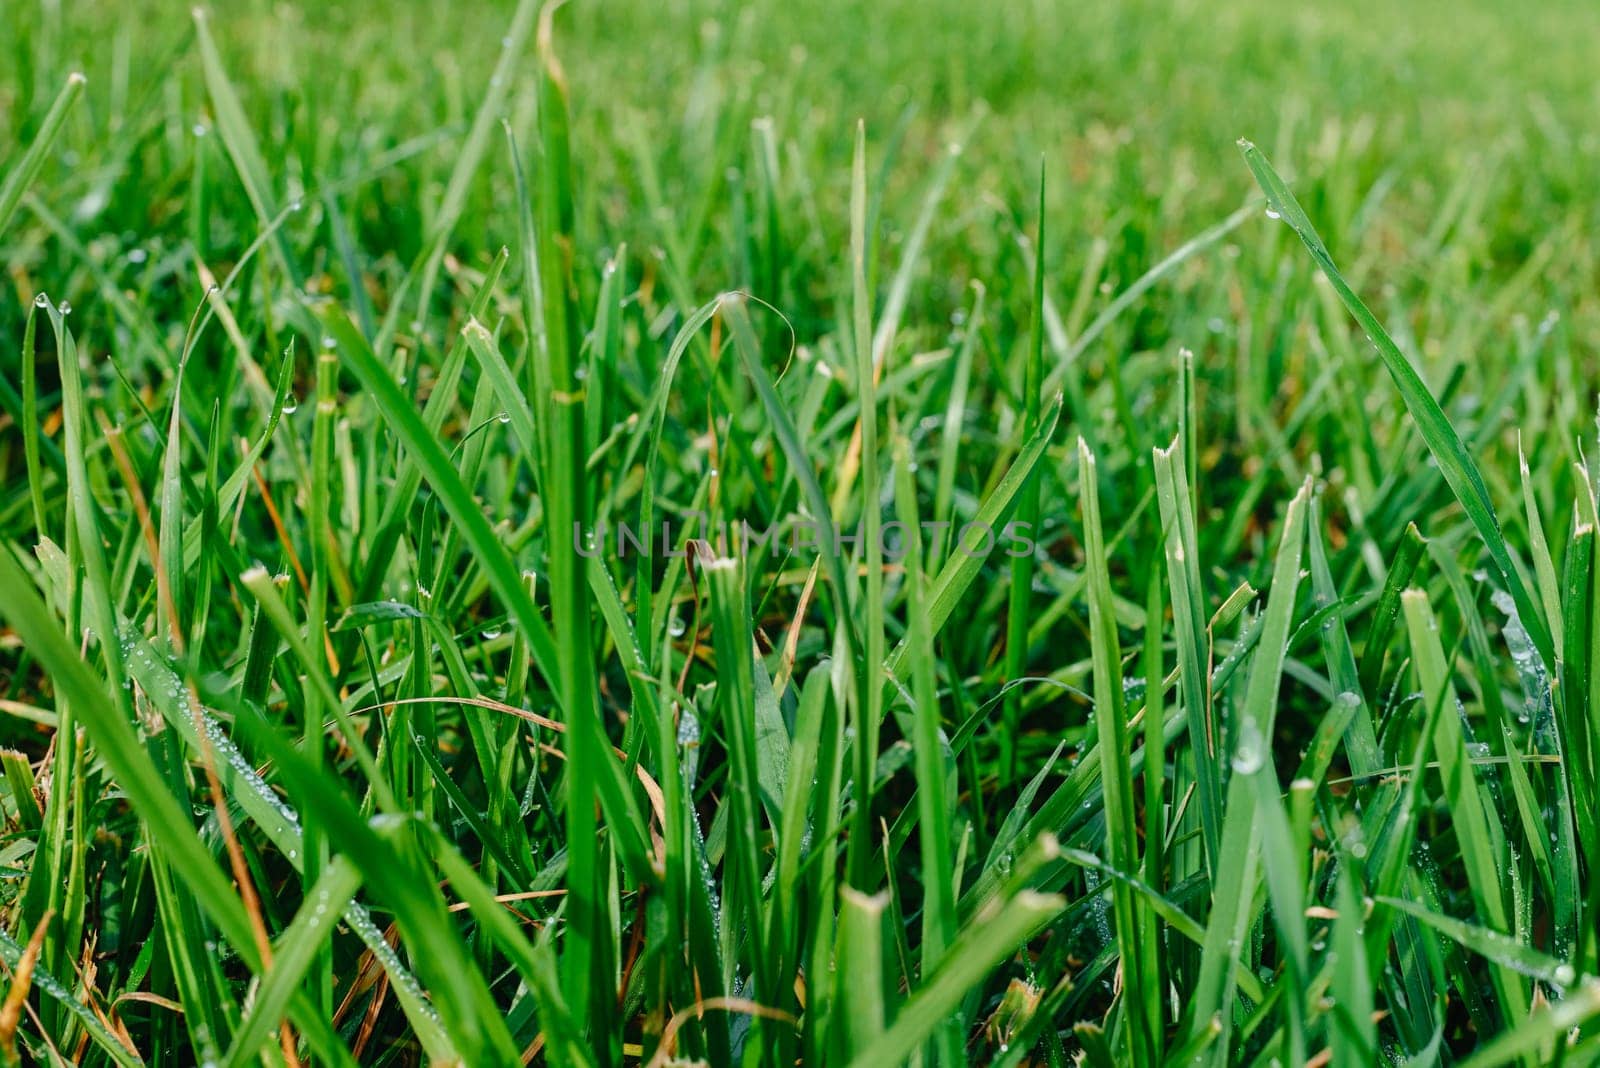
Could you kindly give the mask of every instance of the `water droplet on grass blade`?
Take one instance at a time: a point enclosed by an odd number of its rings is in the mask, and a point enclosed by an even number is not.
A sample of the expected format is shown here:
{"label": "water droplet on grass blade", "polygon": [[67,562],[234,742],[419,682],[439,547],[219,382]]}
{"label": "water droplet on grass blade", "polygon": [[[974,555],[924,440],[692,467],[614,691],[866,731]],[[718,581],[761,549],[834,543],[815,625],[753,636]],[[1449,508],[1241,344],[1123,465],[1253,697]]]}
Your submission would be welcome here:
{"label": "water droplet on grass blade", "polygon": [[1262,768],[1265,758],[1264,743],[1259,730],[1253,722],[1246,720],[1241,729],[1241,735],[1232,759],[1232,767],[1236,773],[1246,775],[1254,774]]}

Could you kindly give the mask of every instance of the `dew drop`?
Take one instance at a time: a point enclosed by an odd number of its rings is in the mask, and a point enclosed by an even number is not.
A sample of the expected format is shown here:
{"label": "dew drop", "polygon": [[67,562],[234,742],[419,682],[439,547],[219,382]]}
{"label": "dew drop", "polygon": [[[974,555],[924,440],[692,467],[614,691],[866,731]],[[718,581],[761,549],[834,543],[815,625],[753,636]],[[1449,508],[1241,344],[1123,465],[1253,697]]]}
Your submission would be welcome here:
{"label": "dew drop", "polygon": [[675,638],[683,636],[686,631],[686,625],[682,619],[674,616],[669,623],[669,632],[671,636]]}
{"label": "dew drop", "polygon": [[501,627],[497,626],[489,626],[484,628],[481,632],[483,639],[491,641],[500,637],[502,633]]}
{"label": "dew drop", "polygon": [[1237,774],[1249,775],[1258,772],[1264,764],[1264,742],[1258,729],[1253,722],[1247,720],[1243,726],[1240,739],[1232,759],[1232,767]]}
{"label": "dew drop", "polygon": [[40,292],[34,299],[34,303],[36,307],[44,308],[49,306],[50,302],[47,294]]}
{"label": "dew drop", "polygon": [[1265,214],[1267,218],[1276,220],[1281,219],[1281,213],[1271,207],[1265,209]]}
{"label": "dew drop", "polygon": [[283,414],[291,414],[298,410],[298,400],[292,393],[285,398],[282,409]]}
{"label": "dew drop", "polygon": [[58,306],[58,311],[63,316],[71,315],[72,307],[69,301],[63,300]]}

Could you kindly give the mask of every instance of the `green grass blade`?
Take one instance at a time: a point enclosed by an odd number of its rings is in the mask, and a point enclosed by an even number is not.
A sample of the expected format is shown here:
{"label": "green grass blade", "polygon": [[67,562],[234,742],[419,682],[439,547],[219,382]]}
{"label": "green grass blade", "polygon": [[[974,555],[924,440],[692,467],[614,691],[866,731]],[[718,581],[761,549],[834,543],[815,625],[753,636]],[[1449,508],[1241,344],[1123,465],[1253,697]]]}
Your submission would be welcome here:
{"label": "green grass blade", "polygon": [[[1078,444],[1081,509],[1083,518],[1095,695],[1094,710],[1101,761],[1101,777],[1105,810],[1107,859],[1118,871],[1131,872],[1138,870],[1138,833],[1128,732],[1124,713],[1121,647],[1112,606],[1109,564],[1102,531],[1096,458],[1081,437]],[[1126,1054],[1131,1061],[1154,1061],[1160,1044],[1159,1021],[1147,1018],[1146,984],[1153,981],[1143,970],[1141,905],[1128,885],[1118,881],[1113,887],[1115,931],[1125,990],[1125,1015],[1128,1021]]]}
{"label": "green grass blade", "polygon": [[1228,1056],[1234,1004],[1234,971],[1251,913],[1262,841],[1257,820],[1257,788],[1250,776],[1268,759],[1265,749],[1273,735],[1278,694],[1300,576],[1300,564],[1305,537],[1305,514],[1311,489],[1309,479],[1286,509],[1259,645],[1252,661],[1243,705],[1234,731],[1233,776],[1229,783],[1218,872],[1213,887],[1213,906],[1192,1006],[1190,1035],[1197,1038],[1214,1016],[1222,1021],[1223,1031],[1212,1055],[1218,1059]]}
{"label": "green grass blade", "polygon": [[[1444,708],[1435,721],[1431,740],[1459,844],[1461,858],[1474,903],[1486,926],[1502,934],[1510,929],[1510,916],[1505,901],[1504,861],[1495,846],[1484,792],[1469,758],[1457,704],[1435,618],[1422,590],[1408,590],[1402,597],[1417,672],[1425,702]],[[1516,1021],[1526,1016],[1528,1004],[1523,982],[1503,966],[1494,971],[1497,988],[1509,1020]]]}
{"label": "green grass blade", "polygon": [[[946,750],[936,674],[937,659],[926,621],[924,555],[912,475],[909,444],[903,436],[895,437],[895,479],[896,514],[905,538],[904,570],[908,644],[911,649],[917,815],[922,864],[923,903],[920,975],[926,978],[939,966],[956,934],[955,883],[956,873],[950,836],[951,818],[947,787]],[[961,1062],[961,1034],[955,1026],[944,1026],[936,1032],[937,1062],[954,1066]]]}
{"label": "green grass blade", "polygon": [[1213,722],[1210,670],[1211,659],[1210,636],[1205,624],[1205,598],[1200,573],[1191,494],[1184,457],[1189,448],[1180,436],[1166,449],[1153,451],[1158,498],[1165,535],[1165,558],[1169,581],[1179,673],[1180,701],[1187,720],[1206,861],[1215,872],[1221,845],[1222,780],[1216,727]]}
{"label": "green grass blade", "polygon": [[[240,1068],[255,1063],[275,1024],[283,1017],[286,1007],[313,965],[315,957],[342,913],[359,889],[361,878],[355,868],[341,857],[334,857],[312,887],[294,920],[278,939],[271,964],[264,974],[249,1008],[235,1035],[233,1044],[223,1062],[229,1068]],[[353,1060],[340,1044],[335,1052],[345,1054],[339,1063],[355,1065]]]}
{"label": "green grass blade", "polygon": [[1549,669],[1555,662],[1555,647],[1543,613],[1531,597],[1510,554],[1484,479],[1452,424],[1411,363],[1340,272],[1307,215],[1262,153],[1248,142],[1240,142],[1244,157],[1268,201],[1269,208],[1294,230],[1343,303],[1376,348],[1450,488],[1485,543],[1500,578],[1514,600],[1538,652]]}
{"label": "green grass blade", "polygon": [[[1033,309],[1029,332],[1023,387],[1022,433],[1027,436],[1036,430],[1039,422],[1044,336],[1044,302],[1045,184],[1044,165],[1041,159],[1038,194],[1038,232],[1035,240],[1033,274]],[[1034,554],[1030,552],[1012,555],[1006,617],[1006,679],[1011,682],[1022,680],[1028,660],[1029,608],[1033,590]],[[1020,733],[1022,686],[1008,688],[1003,709],[1003,785],[1009,786],[1017,775],[1015,740]],[[1030,534],[1039,526],[1040,494],[1038,478],[1024,484],[1015,515],[1022,529]]]}
{"label": "green grass blade", "polygon": [[50,150],[58,137],[74,105],[81,96],[86,80],[81,72],[73,72],[68,75],[66,82],[52,103],[31,143],[0,184],[0,234],[5,234],[15,209],[40,171]]}
{"label": "green grass blade", "polygon": [[861,620],[864,662],[860,679],[861,694],[855,726],[855,803],[848,846],[847,867],[852,885],[865,892],[873,889],[871,797],[877,764],[883,705],[882,668],[885,648],[883,598],[883,552],[878,435],[877,372],[872,335],[872,302],[867,283],[869,238],[867,216],[865,124],[858,124],[852,174],[851,212],[852,320],[861,433],[861,535],[864,551],[864,579],[856,599],[855,615]]}

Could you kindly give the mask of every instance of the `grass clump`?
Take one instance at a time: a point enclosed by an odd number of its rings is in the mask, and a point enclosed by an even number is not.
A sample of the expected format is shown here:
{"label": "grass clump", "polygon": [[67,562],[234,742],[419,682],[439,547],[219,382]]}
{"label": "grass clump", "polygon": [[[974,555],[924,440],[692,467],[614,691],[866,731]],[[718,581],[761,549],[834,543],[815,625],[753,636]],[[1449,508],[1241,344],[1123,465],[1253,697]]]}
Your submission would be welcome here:
{"label": "grass clump", "polygon": [[1470,4],[1447,40],[1388,10],[1300,16],[1251,2],[1214,17],[1140,2],[998,19],[963,4],[662,9],[521,3],[449,20],[419,3],[376,14],[250,3],[173,23],[103,6],[19,8],[1,89],[0,248],[10,286],[0,305],[0,817],[0,1059],[53,1064],[1577,1064],[1600,1061],[1600,858],[1593,386],[1586,341],[1596,330],[1581,6],[1554,4],[1510,27]]}

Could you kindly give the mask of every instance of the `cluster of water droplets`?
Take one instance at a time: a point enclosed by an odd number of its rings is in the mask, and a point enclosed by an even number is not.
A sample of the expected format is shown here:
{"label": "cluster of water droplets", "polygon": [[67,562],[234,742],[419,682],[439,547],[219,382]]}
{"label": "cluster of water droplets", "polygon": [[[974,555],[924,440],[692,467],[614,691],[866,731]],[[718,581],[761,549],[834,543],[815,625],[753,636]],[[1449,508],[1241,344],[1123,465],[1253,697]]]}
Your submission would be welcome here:
{"label": "cluster of water droplets", "polygon": [[[278,795],[254,769],[214,715],[200,705],[175,671],[132,628],[124,627],[118,645],[136,680],[176,728],[188,733],[198,716],[220,773],[240,798],[248,813],[297,868],[302,833],[298,813]],[[342,910],[343,921],[359,936],[402,995],[432,1020],[438,1018],[423,989],[385,939],[364,907],[352,900]],[[308,923],[314,929],[326,921],[332,902],[325,890],[320,891]],[[379,815],[370,822],[375,830],[387,830],[385,822],[404,818]]]}
{"label": "cluster of water droplets", "polygon": [[1491,603],[1506,617],[1503,633],[1524,693],[1524,703],[1517,715],[1519,722],[1527,724],[1535,710],[1540,710],[1548,698],[1549,688],[1546,682],[1544,665],[1526,628],[1521,620],[1513,598],[1505,590],[1495,590],[1491,597]]}
{"label": "cluster of water droplets", "polygon": [[[34,305],[39,308],[48,308],[52,305],[47,294],[40,292],[34,297]],[[63,299],[56,307],[57,313],[64,317],[71,314],[72,308],[70,301]]]}
{"label": "cluster of water droplets", "polygon": [[409,971],[364,908],[352,902],[344,908],[343,920],[361,939],[386,973],[403,1001],[411,1001],[430,1019],[437,1020],[438,1016],[421,985]]}

